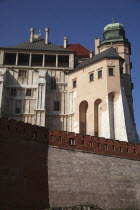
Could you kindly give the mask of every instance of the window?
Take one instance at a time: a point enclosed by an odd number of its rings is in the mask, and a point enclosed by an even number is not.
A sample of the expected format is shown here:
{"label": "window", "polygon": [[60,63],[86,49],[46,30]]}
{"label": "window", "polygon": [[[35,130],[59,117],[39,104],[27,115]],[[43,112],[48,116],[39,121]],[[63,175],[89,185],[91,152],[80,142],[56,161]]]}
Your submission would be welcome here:
{"label": "window", "polygon": [[71,145],[75,145],[75,139],[73,138],[69,138],[69,144]]}
{"label": "window", "polygon": [[27,88],[29,89],[26,89],[26,96],[31,96],[32,94],[32,93],[31,89]]}
{"label": "window", "polygon": [[122,147],[119,147],[119,151],[122,152]]}
{"label": "window", "polygon": [[21,114],[21,107],[22,105],[21,100],[17,100],[15,106],[15,114]]}
{"label": "window", "polygon": [[98,79],[102,78],[102,70],[99,70],[98,73]]}
{"label": "window", "polygon": [[63,55],[59,55],[58,58],[58,66],[61,67],[69,67],[69,56]]}
{"label": "window", "polygon": [[90,143],[90,148],[92,148],[93,147],[93,143],[91,141]]}
{"label": "window", "polygon": [[76,80],[73,80],[73,88],[76,88],[77,84],[76,85]]}
{"label": "window", "polygon": [[94,79],[94,74],[92,73],[90,73],[89,78],[90,81],[93,81]]}
{"label": "window", "polygon": [[4,60],[4,64],[7,65],[15,65],[16,61],[16,53],[5,53]]}
{"label": "window", "polygon": [[56,90],[56,79],[57,78],[53,77],[51,79],[51,88],[52,90]]}
{"label": "window", "polygon": [[56,66],[56,55],[45,55],[45,66],[49,66],[54,67]]}
{"label": "window", "polygon": [[114,152],[115,150],[115,146],[113,144],[112,149]]}
{"label": "window", "polygon": [[113,76],[114,74],[114,69],[112,68],[108,68],[108,74],[109,76]]}
{"label": "window", "polygon": [[54,111],[60,111],[60,102],[59,101],[55,101],[54,104]]}
{"label": "window", "polygon": [[15,110],[15,114],[20,114],[20,108],[16,107]]}
{"label": "window", "polygon": [[25,66],[29,66],[29,59],[30,55],[29,54],[25,54],[19,53],[18,56],[18,65]]}
{"label": "window", "polygon": [[38,138],[38,134],[35,130],[35,132],[33,132],[33,139],[37,139]]}
{"label": "window", "polygon": [[128,52],[126,48],[125,49],[125,54],[129,53]]}
{"label": "window", "polygon": [[108,146],[109,145],[105,144],[105,150],[108,150]]}
{"label": "window", "polygon": [[21,77],[26,77],[27,73],[27,71],[25,70],[19,70],[18,74],[20,78]]}
{"label": "window", "polygon": [[34,66],[42,66],[43,59],[43,55],[39,54],[32,54],[32,61],[31,65]]}
{"label": "window", "polygon": [[17,89],[15,88],[11,88],[11,96],[16,96],[17,94]]}

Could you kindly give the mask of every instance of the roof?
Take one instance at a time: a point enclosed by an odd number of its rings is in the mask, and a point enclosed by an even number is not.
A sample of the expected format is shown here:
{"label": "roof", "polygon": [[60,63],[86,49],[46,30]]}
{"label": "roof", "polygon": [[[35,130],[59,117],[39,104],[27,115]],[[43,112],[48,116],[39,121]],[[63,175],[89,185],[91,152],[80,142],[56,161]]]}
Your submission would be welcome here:
{"label": "roof", "polygon": [[75,69],[75,70],[85,67],[94,63],[105,58],[116,59],[124,59],[117,54],[119,53],[117,53],[115,48],[112,47],[96,55],[89,59],[88,59],[85,61],[79,64]]}
{"label": "roof", "polygon": [[24,42],[20,44],[14,46],[2,47],[0,48],[5,49],[10,49],[29,50],[45,51],[53,51],[68,52],[72,52],[72,50],[64,49],[58,46],[51,43],[45,44],[45,40],[40,38],[41,39],[34,39],[34,41],[32,44],[30,41]]}
{"label": "roof", "polygon": [[[67,49],[66,47],[67,50],[71,50],[75,51],[77,56],[82,57],[89,57],[90,55],[90,50],[89,50],[82,45],[78,43],[79,44],[71,44],[67,45]],[[63,46],[59,46],[62,47],[63,49]]]}
{"label": "roof", "polygon": [[119,23],[111,23],[113,24],[108,24],[108,25],[104,27],[104,32],[109,30],[113,30],[120,29],[124,30],[124,25]]}

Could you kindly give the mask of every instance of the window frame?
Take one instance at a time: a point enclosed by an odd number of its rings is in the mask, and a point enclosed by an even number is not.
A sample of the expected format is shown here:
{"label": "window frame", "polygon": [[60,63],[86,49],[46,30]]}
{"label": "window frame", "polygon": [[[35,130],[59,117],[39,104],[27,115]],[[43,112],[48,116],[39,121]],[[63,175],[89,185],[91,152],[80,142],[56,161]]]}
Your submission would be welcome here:
{"label": "window frame", "polygon": [[53,111],[58,111],[56,112],[60,111],[60,107],[61,109],[60,105],[60,101],[54,101],[54,107]]}
{"label": "window frame", "polygon": [[25,69],[19,69],[18,73],[18,77],[23,78],[27,78],[27,70]]}
{"label": "window frame", "polygon": [[[108,67],[108,76],[115,76],[114,69],[114,67],[110,66],[112,67]],[[113,74],[111,75],[109,71],[111,68],[113,70]]]}
{"label": "window frame", "polygon": [[[89,82],[95,81],[94,80],[94,72],[89,72]],[[93,78],[91,80],[91,75],[93,75]]]}
{"label": "window frame", "polygon": [[72,86],[73,88],[77,88],[77,79],[73,79],[72,82]]}
{"label": "window frame", "polygon": [[[102,69],[99,69],[98,72],[98,79],[99,79],[103,78]],[[101,72],[101,76],[99,76],[99,72]]]}
{"label": "window frame", "polygon": [[[26,97],[31,97],[32,95],[32,88],[27,88],[26,90]],[[29,92],[31,94],[27,94]]]}

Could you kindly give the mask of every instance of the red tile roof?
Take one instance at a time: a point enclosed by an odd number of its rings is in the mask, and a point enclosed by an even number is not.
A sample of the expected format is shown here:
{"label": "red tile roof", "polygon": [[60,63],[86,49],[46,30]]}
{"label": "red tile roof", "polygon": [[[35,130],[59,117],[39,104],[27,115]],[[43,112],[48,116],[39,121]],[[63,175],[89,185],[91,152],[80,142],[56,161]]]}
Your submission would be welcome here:
{"label": "red tile roof", "polygon": [[[68,44],[66,49],[68,50],[72,50],[75,51],[77,56],[82,57],[89,57],[90,55],[90,50],[89,50],[80,44]],[[63,46],[59,46],[62,47],[63,49]]]}

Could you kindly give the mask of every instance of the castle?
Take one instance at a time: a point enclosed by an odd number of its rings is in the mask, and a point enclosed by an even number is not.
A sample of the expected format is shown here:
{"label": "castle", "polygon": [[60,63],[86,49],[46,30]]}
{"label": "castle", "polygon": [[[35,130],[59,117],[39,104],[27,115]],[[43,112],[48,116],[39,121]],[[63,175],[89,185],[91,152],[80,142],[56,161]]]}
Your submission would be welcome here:
{"label": "castle", "polygon": [[34,34],[34,28],[30,28],[30,37],[29,41],[14,46],[4,47],[0,47],[0,110],[2,114],[14,119],[56,130],[66,131],[103,137],[110,139],[118,140],[135,143],[139,142],[134,119],[132,93],[133,84],[131,81],[131,72],[132,64],[130,60],[131,50],[131,46],[125,35],[124,25],[117,23],[113,23],[107,25],[104,29],[103,38],[102,42],[98,37],[95,41],[95,54],[79,44],[68,44],[68,39],[64,36],[64,46],[59,46],[55,45],[49,41],[49,29],[45,28],[45,40],[38,34]]}

